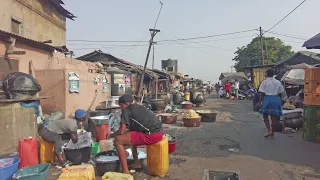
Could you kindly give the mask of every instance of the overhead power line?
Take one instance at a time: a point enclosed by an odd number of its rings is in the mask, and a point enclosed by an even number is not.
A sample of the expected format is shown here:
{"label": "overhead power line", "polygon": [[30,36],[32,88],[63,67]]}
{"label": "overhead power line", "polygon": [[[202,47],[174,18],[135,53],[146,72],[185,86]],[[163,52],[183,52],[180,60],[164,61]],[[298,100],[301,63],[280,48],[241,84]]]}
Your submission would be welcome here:
{"label": "overhead power line", "polygon": [[[246,32],[257,31],[257,29],[250,29],[252,30],[248,30],[233,32],[220,34],[204,36],[196,37],[183,38],[173,39],[168,39],[156,41],[159,42],[167,42],[184,41],[190,40],[203,39],[215,37],[230,35],[244,33]],[[120,43],[137,43],[144,42],[148,42],[150,41],[145,41],[127,40],[121,40],[117,41],[113,40],[78,40],[75,39],[71,40],[67,40],[65,41],[72,42],[101,42]]]}
{"label": "overhead power line", "polygon": [[295,39],[303,40],[307,40],[307,38],[302,38],[293,36],[280,33],[278,33],[270,31],[269,33],[272,34],[281,36],[286,37],[292,38]]}
{"label": "overhead power line", "polygon": [[305,2],[307,1],[305,0],[302,1],[302,2],[291,11],[284,17],[269,29],[265,32],[264,33],[264,34],[268,33],[268,32],[279,24],[284,20],[297,9]]}
{"label": "overhead power line", "polygon": [[[190,46],[187,44],[182,43],[177,40],[174,40],[173,38],[173,42],[174,41],[189,48],[195,49],[196,50],[207,54],[211,54],[213,55],[220,56],[218,54],[207,52],[201,49],[200,49]],[[168,34],[164,32],[160,33],[163,34],[170,38],[169,36],[171,36],[177,38],[177,37],[170,34]]]}
{"label": "overhead power line", "polygon": [[170,40],[159,40],[158,42],[174,41],[182,41],[191,40],[202,39],[216,37],[230,35],[242,33],[248,32],[257,31],[257,29],[250,29],[252,30],[247,30],[234,32],[228,33],[219,34],[206,36],[195,37],[187,38],[181,38]]}

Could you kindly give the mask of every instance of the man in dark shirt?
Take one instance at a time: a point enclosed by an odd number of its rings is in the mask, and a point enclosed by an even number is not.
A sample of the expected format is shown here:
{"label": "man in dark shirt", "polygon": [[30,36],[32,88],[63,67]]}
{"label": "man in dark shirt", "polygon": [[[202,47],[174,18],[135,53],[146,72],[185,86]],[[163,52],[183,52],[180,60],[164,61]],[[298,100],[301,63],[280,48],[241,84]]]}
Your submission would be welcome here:
{"label": "man in dark shirt", "polygon": [[[127,155],[125,150],[124,145],[132,145],[132,152],[134,160],[133,169],[137,170],[141,170],[141,166],[142,167],[137,155],[137,146],[154,144],[162,140],[163,135],[162,124],[151,111],[145,108],[143,105],[133,104],[133,99],[132,95],[128,94],[123,94],[119,99],[119,104],[122,110],[120,129],[116,132],[115,143],[116,149],[119,157],[123,172],[129,174],[130,172],[127,163]],[[125,129],[129,129],[128,133]]]}

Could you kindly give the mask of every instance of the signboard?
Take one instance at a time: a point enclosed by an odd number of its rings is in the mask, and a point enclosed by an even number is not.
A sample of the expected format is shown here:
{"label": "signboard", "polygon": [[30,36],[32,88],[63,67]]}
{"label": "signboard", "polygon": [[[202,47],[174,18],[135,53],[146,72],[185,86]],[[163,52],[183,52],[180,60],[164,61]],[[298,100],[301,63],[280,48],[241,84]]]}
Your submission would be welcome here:
{"label": "signboard", "polygon": [[127,74],[123,76],[126,88],[127,87],[131,87],[131,74]]}
{"label": "signboard", "polygon": [[72,93],[76,93],[80,92],[80,91],[79,75],[78,74],[73,72],[70,72],[68,73],[69,77],[68,76],[69,91]]}
{"label": "signboard", "polygon": [[119,84],[119,94],[124,94],[125,92],[125,84]]}
{"label": "signboard", "polygon": [[114,84],[125,84],[124,77],[124,75],[122,74],[115,74],[113,75],[114,77]]}

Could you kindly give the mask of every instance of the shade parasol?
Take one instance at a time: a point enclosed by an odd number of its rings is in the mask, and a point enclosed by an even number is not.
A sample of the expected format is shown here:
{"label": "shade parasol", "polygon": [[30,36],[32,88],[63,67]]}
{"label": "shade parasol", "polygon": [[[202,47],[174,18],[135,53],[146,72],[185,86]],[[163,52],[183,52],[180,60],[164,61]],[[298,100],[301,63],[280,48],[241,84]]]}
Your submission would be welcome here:
{"label": "shade parasol", "polygon": [[306,47],[308,49],[320,49],[320,33],[318,34],[306,41],[304,43],[302,47]]}
{"label": "shade parasol", "polygon": [[244,83],[248,82],[248,79],[245,77],[237,75],[230,75],[232,76],[228,76],[222,79],[221,82],[223,84],[224,84],[228,81],[230,82],[234,82],[236,78],[239,82],[240,83]]}

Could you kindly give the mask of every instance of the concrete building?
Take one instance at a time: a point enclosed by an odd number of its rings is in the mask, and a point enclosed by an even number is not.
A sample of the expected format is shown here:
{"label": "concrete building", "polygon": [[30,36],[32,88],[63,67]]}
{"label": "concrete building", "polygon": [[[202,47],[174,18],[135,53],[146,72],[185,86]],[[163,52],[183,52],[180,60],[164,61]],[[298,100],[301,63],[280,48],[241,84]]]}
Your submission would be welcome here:
{"label": "concrete building", "polygon": [[[95,69],[96,65],[90,62],[84,62],[74,59],[66,57],[64,53],[68,48],[60,48],[66,43],[66,18],[73,19],[73,15],[61,6],[62,0],[0,0],[0,74],[6,75],[13,72],[19,72],[30,73],[30,61],[32,60],[33,67],[35,71],[35,77],[41,86],[40,96],[50,96],[50,98],[41,101],[42,109],[44,113],[51,113],[57,111],[62,111],[67,117],[71,117],[75,110],[79,108],[88,109],[95,98],[91,111],[110,96],[110,86],[95,82],[100,77],[106,77],[110,82],[110,76],[106,74],[99,74],[90,72],[90,70]],[[69,73],[76,73],[79,77],[79,92],[70,92],[69,87]],[[42,43],[50,39],[53,43]]]}
{"label": "concrete building", "polygon": [[162,60],[161,66],[162,70],[164,70],[170,72],[178,72],[178,60],[175,60],[169,59],[167,60]]}
{"label": "concrete building", "polygon": [[73,19],[75,16],[69,12],[62,6],[63,2],[54,0],[1,0],[0,4],[0,30],[18,35],[39,42],[52,41],[51,46],[64,46],[66,41],[66,18]]}

